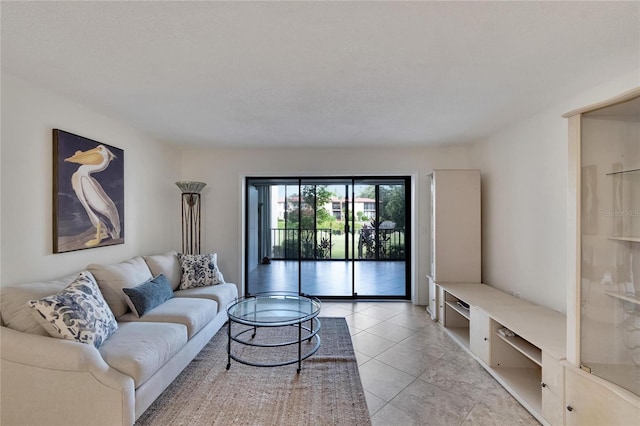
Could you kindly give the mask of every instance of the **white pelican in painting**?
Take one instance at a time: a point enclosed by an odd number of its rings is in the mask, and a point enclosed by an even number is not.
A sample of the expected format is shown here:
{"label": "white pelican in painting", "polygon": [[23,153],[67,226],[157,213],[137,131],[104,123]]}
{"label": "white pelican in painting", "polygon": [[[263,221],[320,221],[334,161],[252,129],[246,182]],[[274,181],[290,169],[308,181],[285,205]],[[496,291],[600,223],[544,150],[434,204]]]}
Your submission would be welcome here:
{"label": "white pelican in painting", "polygon": [[96,229],[96,238],[89,241],[84,245],[88,247],[97,246],[108,234],[113,239],[119,238],[121,230],[119,214],[115,204],[107,194],[97,180],[90,176],[92,173],[101,172],[107,168],[112,159],[116,158],[114,154],[102,144],[93,149],[85,151],[76,151],[74,155],[63,161],[81,164],[77,171],[71,176],[72,186],[79,200],[85,209],[93,225]]}

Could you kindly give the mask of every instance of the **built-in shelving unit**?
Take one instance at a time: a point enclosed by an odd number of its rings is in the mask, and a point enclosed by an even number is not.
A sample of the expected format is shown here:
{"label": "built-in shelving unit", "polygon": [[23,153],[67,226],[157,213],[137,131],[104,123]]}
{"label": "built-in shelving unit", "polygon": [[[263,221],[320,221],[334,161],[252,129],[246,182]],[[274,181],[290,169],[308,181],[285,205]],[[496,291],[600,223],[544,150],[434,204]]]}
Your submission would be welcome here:
{"label": "built-in shelving unit", "polygon": [[[558,312],[535,305],[483,284],[464,284],[436,283],[444,301],[444,318],[440,321],[446,330],[463,348],[467,349],[490,374],[543,424],[550,424],[558,418],[563,419],[563,378],[556,377],[562,374],[562,369],[557,366],[565,356],[566,338],[566,317]],[[514,336],[504,335],[498,331],[505,328],[513,332]],[[549,384],[541,385],[546,374]]]}
{"label": "built-in shelving unit", "polygon": [[[450,170],[433,170],[429,177],[430,201],[431,207],[429,241],[430,255],[430,272],[427,276],[429,285],[429,299],[427,309],[432,319],[438,319],[438,310],[444,309],[444,301],[437,299],[435,282],[481,282],[481,172],[475,169],[452,169]],[[458,214],[454,212],[464,212],[464,219]]]}
{"label": "built-in shelving unit", "polygon": [[570,337],[567,348],[567,359],[564,368],[565,421],[567,425],[596,424],[619,425],[640,424],[640,356],[638,345],[640,339],[640,199],[640,86],[616,97],[563,114],[568,120],[568,238],[569,277],[567,291],[567,328]]}

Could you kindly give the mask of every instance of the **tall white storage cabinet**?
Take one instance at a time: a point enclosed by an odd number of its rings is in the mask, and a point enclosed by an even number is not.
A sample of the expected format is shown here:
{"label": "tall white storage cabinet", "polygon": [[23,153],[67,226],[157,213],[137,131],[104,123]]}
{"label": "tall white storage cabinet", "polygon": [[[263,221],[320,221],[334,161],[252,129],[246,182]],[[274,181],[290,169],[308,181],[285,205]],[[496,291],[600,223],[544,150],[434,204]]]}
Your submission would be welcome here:
{"label": "tall white storage cabinet", "polygon": [[569,262],[571,266],[568,287],[567,320],[567,335],[568,339],[565,381],[566,425],[604,424],[613,425],[640,424],[640,87],[613,99],[565,114],[569,121]]}
{"label": "tall white storage cabinet", "polygon": [[458,282],[481,283],[481,175],[479,170],[435,170],[429,175],[430,183],[431,222],[430,231],[430,254],[429,295],[429,313],[433,319],[440,317],[437,312],[441,305],[436,294],[436,283]]}

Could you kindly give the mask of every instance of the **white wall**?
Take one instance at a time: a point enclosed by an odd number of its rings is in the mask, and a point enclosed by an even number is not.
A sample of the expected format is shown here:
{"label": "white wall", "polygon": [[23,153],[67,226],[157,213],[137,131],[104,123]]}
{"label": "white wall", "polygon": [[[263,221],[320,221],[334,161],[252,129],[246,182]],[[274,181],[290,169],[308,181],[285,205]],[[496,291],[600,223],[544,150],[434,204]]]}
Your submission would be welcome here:
{"label": "white wall", "polygon": [[242,178],[246,176],[291,176],[407,175],[416,175],[415,196],[415,224],[414,233],[417,237],[415,248],[415,274],[417,285],[413,295],[416,302],[426,305],[428,300],[426,276],[428,272],[428,202],[427,174],[433,168],[467,168],[469,161],[466,146],[413,149],[404,148],[372,149],[236,149],[196,149],[183,151],[183,163],[184,179],[203,181],[209,183],[203,192],[203,251],[215,251],[219,254],[218,261],[227,281],[242,283],[242,265]]}
{"label": "white wall", "polygon": [[[203,251],[217,251],[226,279],[240,283],[242,278],[242,176],[347,175],[415,175],[415,236],[415,300],[422,304],[427,303],[428,241],[428,221],[426,175],[432,168],[478,168],[482,170],[483,201],[483,281],[503,290],[516,292],[523,298],[562,311],[566,311],[567,201],[567,124],[560,114],[614,96],[640,84],[639,72],[635,71],[620,76],[528,118],[472,146],[383,149],[182,149],[161,144],[131,130],[111,118],[47,91],[36,88],[13,76],[2,73],[1,190],[0,284],[54,277],[77,271],[92,262],[111,263],[136,255],[180,248],[180,197],[174,182],[178,180],[199,180],[209,183],[203,192]],[[52,128],[59,128],[125,149],[125,244],[62,254],[52,254],[52,180]]]}
{"label": "white wall", "polygon": [[483,216],[483,282],[505,291],[516,293],[525,299],[566,313],[567,289],[567,201],[568,131],[567,120],[560,116],[574,109],[610,98],[640,85],[640,74],[636,71],[618,76],[597,87],[592,88],[560,104],[552,106],[472,146],[473,166],[481,169],[483,174],[482,194]]}
{"label": "white wall", "polygon": [[[179,150],[156,142],[127,128],[115,120],[48,91],[37,88],[16,77],[2,73],[1,116],[1,198],[1,261],[0,284],[5,285],[29,280],[53,278],[80,270],[90,263],[113,263],[135,255],[148,254],[180,248],[180,193],[174,182],[179,180],[180,170]],[[125,244],[60,254],[52,254],[52,128],[57,128],[121,148],[125,154]]]}

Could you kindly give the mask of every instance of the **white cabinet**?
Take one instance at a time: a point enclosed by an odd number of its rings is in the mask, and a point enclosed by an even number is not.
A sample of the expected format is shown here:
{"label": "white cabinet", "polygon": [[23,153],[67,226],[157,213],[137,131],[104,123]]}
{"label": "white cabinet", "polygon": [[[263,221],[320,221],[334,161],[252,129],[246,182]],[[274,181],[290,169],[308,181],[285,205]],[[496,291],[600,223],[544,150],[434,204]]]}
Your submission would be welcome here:
{"label": "white cabinet", "polygon": [[[430,226],[430,271],[429,276],[433,282],[460,282],[479,283],[481,279],[481,219],[480,182],[481,176],[479,170],[435,170],[429,175],[430,183],[430,201],[431,205]],[[430,302],[434,293],[430,293]]]}
{"label": "white cabinet", "polygon": [[435,282],[465,282],[476,283],[481,281],[481,231],[480,170],[434,170],[430,176],[431,182],[431,227],[430,231],[431,239],[431,276]]}
{"label": "white cabinet", "polygon": [[477,307],[471,307],[470,324],[470,350],[482,361],[486,364],[490,364],[490,348],[491,326],[491,319],[486,313]]}
{"label": "white cabinet", "polygon": [[564,383],[565,379],[564,368],[560,361],[545,352],[542,352],[542,380],[541,384],[542,392],[542,415],[551,425],[561,425],[565,423],[564,418]]}
{"label": "white cabinet", "polygon": [[572,366],[568,366],[565,370],[566,425],[586,426],[591,425],[595,426],[608,425],[640,425],[640,410],[634,395],[620,388],[613,388],[605,381]]}
{"label": "white cabinet", "polygon": [[428,286],[429,294],[429,300],[427,309],[432,319],[436,320],[438,316],[437,313],[438,309],[437,308],[438,303],[437,300],[436,284],[433,278],[430,276],[428,277],[429,287]]}
{"label": "white cabinet", "polygon": [[436,284],[436,296],[437,316],[437,320],[442,324],[444,320],[445,316],[445,305],[444,301],[445,299],[445,293],[444,289]]}
{"label": "white cabinet", "polygon": [[[568,207],[569,215],[568,256],[571,267],[568,287],[567,324],[568,339],[567,359],[573,371],[566,376],[566,392],[567,404],[582,404],[566,414],[567,424],[575,424],[576,417],[587,424],[606,418],[608,424],[640,424],[640,417],[625,417],[616,411],[616,395],[634,394],[631,403],[640,408],[640,87],[613,99],[564,114],[569,120],[569,192]],[[595,401],[587,393],[592,391],[611,400],[606,404]]]}

